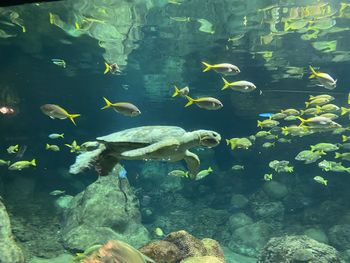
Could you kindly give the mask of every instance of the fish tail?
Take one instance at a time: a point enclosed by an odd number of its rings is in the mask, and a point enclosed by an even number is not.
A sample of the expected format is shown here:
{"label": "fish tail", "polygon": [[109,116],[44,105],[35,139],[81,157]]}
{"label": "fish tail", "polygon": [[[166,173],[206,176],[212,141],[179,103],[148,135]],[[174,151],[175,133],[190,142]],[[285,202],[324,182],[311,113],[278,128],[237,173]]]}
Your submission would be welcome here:
{"label": "fish tail", "polygon": [[75,23],[75,27],[78,31],[80,28],[80,26],[78,22],[76,20]]}
{"label": "fish tail", "polygon": [[230,140],[226,139],[226,142],[228,146],[230,144]]}
{"label": "fish tail", "polygon": [[68,117],[72,122],[75,126],[77,126],[74,120],[74,118],[76,118],[82,115],[80,114],[69,114]]}
{"label": "fish tail", "polygon": [[257,127],[263,128],[262,127],[262,122],[258,120],[257,123]]}
{"label": "fish tail", "polygon": [[105,106],[101,108],[101,110],[111,107],[113,105],[107,98],[103,97],[104,100],[106,104]]}
{"label": "fish tail", "polygon": [[299,116],[296,117],[301,121],[301,122],[299,126],[301,126],[307,121]]}
{"label": "fish tail", "polygon": [[54,24],[54,16],[50,11],[49,13],[49,18],[50,24]]}
{"label": "fish tail", "polygon": [[64,138],[64,133],[60,134],[59,135],[60,138]]}
{"label": "fish tail", "polygon": [[300,110],[300,116],[301,116],[306,112],[304,110]]}
{"label": "fish tail", "polygon": [[310,104],[310,102],[305,102],[306,107],[307,109]]}
{"label": "fish tail", "polygon": [[348,112],[347,108],[343,107],[341,107],[341,114],[342,116],[346,114]]}
{"label": "fish tail", "polygon": [[322,155],[326,155],[328,154],[324,151],[322,150],[317,152],[319,153],[317,154]]}
{"label": "fish tail", "polygon": [[50,147],[50,145],[48,144],[46,144],[45,148],[47,151]]}
{"label": "fish tail", "polygon": [[107,74],[110,70],[110,65],[109,67],[108,63],[105,62],[105,69],[104,74]]}
{"label": "fish tail", "polygon": [[193,100],[190,96],[186,95],[185,97],[188,99],[188,103],[184,106],[187,107],[193,104],[194,102],[194,98]]}
{"label": "fish tail", "polygon": [[288,128],[286,127],[282,127],[282,134],[284,135],[288,135],[289,133]]}
{"label": "fish tail", "polygon": [[350,167],[348,167],[347,169],[346,167],[346,172],[350,173]]}
{"label": "fish tail", "polygon": [[314,77],[318,76],[318,74],[312,66],[310,65],[309,67],[312,73],[309,77],[311,79],[312,78],[316,78]]}
{"label": "fish tail", "polygon": [[328,180],[324,180],[324,185],[327,186],[328,184]]}
{"label": "fish tail", "polygon": [[179,95],[180,94],[180,90],[175,84],[174,87],[174,92],[172,96],[173,97],[175,97]]}
{"label": "fish tail", "polygon": [[224,80],[224,85],[222,89],[220,90],[223,90],[229,87],[230,83],[224,78],[222,77],[223,82]]}
{"label": "fish tail", "polygon": [[284,30],[285,32],[289,30],[290,29],[291,29],[290,25],[289,25],[288,21],[285,21],[284,26]]}
{"label": "fish tail", "polygon": [[8,167],[9,165],[10,167],[11,162],[12,161],[8,161],[6,162]]}
{"label": "fish tail", "polygon": [[213,172],[213,170],[210,166],[208,169],[208,172]]}
{"label": "fish tail", "polygon": [[336,152],[335,155],[335,159],[341,158],[342,156],[340,153]]}
{"label": "fish tail", "polygon": [[315,146],[310,146],[312,153],[315,149]]}
{"label": "fish tail", "polygon": [[348,104],[350,104],[350,92],[348,95]]}
{"label": "fish tail", "polygon": [[317,114],[322,112],[321,108],[318,104],[316,107],[316,112]]}
{"label": "fish tail", "polygon": [[316,98],[312,95],[309,95],[309,100],[312,100]]}
{"label": "fish tail", "polygon": [[213,66],[208,63],[204,62],[201,63],[207,68],[202,69],[204,70],[202,71],[205,72],[209,71],[212,67]]}
{"label": "fish tail", "polygon": [[29,163],[33,166],[36,166],[36,160],[34,159]]}
{"label": "fish tail", "polygon": [[343,135],[342,136],[342,142],[346,142],[348,140],[347,136]]}

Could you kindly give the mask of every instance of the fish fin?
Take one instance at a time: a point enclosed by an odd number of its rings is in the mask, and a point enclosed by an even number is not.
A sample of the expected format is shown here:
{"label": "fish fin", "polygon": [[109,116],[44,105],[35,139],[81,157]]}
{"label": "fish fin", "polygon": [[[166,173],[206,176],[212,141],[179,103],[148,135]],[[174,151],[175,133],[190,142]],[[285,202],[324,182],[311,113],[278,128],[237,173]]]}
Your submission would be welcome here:
{"label": "fish fin", "polygon": [[104,100],[106,104],[105,106],[101,108],[101,110],[111,107],[113,105],[107,98],[103,97]]}
{"label": "fish fin", "polygon": [[347,140],[347,136],[343,135],[342,136],[342,142],[346,142]]}
{"label": "fish fin", "polygon": [[305,102],[306,108],[308,108],[308,107],[310,103],[311,102]]}
{"label": "fish fin", "polygon": [[282,127],[282,134],[284,135],[288,135],[289,133],[288,128],[286,127]]}
{"label": "fish fin", "polygon": [[78,22],[76,20],[75,23],[75,27],[78,31],[80,28],[80,26]]}
{"label": "fish fin", "polygon": [[315,149],[315,146],[310,146],[312,153]]}
{"label": "fish fin", "polygon": [[288,22],[289,21],[285,21],[284,24],[284,31],[287,32],[290,28],[291,30],[291,27]]}
{"label": "fish fin", "polygon": [[300,116],[301,116],[306,112],[304,110],[300,110]]}
{"label": "fish fin", "polygon": [[50,145],[48,144],[46,144],[45,148],[47,151],[50,147]]}
{"label": "fish fin", "polygon": [[174,90],[175,90],[172,96],[173,97],[175,97],[179,95],[180,91],[180,90],[175,84],[174,86]]}
{"label": "fish fin", "polygon": [[230,140],[226,139],[226,142],[228,146],[230,144]]}
{"label": "fish fin", "polygon": [[212,67],[213,66],[205,62],[202,62],[202,63],[206,68],[203,69],[203,72],[205,72],[209,71]]}
{"label": "fish fin", "polygon": [[49,14],[49,18],[50,24],[54,24],[54,17],[52,13],[50,11]]}
{"label": "fish fin", "polygon": [[335,159],[341,158],[342,156],[340,153],[336,152],[335,155]]}
{"label": "fish fin", "polygon": [[319,153],[317,154],[322,155],[326,155],[328,154],[324,151],[322,150],[317,152]]}
{"label": "fish fin", "polygon": [[110,70],[110,66],[105,62],[105,69],[104,74],[107,74]]}
{"label": "fish fin", "polygon": [[188,103],[184,106],[187,107],[193,104],[194,102],[194,98],[193,100],[190,96],[186,95],[185,97],[188,99]]}
{"label": "fish fin", "polygon": [[208,171],[209,172],[213,172],[212,168],[209,166]]}
{"label": "fish fin", "polygon": [[234,150],[236,147],[237,143],[235,142],[231,142],[231,150]]}
{"label": "fish fin", "polygon": [[342,116],[346,114],[347,112],[347,108],[343,107],[341,107],[341,114]]}
{"label": "fish fin", "polygon": [[77,126],[74,120],[74,118],[76,118],[82,115],[80,114],[68,114],[68,116],[67,116],[72,122],[75,126]]}
{"label": "fish fin", "polygon": [[316,77],[317,75],[318,77],[318,74],[312,66],[310,65],[309,67],[312,73],[309,77],[311,79]]}
{"label": "fish fin", "polygon": [[228,88],[230,84],[226,79],[222,77],[223,82],[224,80],[224,85],[222,89],[220,90],[224,90]]}
{"label": "fish fin", "polygon": [[30,162],[32,166],[36,166],[36,160],[34,159]]}
{"label": "fish fin", "polygon": [[328,180],[324,180],[324,185],[327,186],[328,184]]}
{"label": "fish fin", "polygon": [[315,96],[311,95],[309,95],[309,100],[311,100],[315,99]]}
{"label": "fish fin", "polygon": [[64,133],[60,134],[59,133],[59,137],[64,138]]}

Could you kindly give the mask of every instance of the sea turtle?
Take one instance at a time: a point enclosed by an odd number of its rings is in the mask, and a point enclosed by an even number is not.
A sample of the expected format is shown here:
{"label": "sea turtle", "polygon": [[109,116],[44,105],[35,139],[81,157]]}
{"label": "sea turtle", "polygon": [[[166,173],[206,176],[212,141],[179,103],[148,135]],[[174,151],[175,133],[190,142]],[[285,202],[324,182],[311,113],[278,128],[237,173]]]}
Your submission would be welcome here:
{"label": "sea turtle", "polygon": [[173,126],[144,126],[124,130],[105,136],[97,138],[98,148],[92,151],[88,151],[83,153],[78,156],[75,163],[70,168],[70,173],[77,174],[94,164],[100,175],[107,175],[119,160],[158,160],[174,162],[182,160],[185,160],[189,171],[193,176],[199,171],[200,161],[197,155],[188,150],[194,147],[203,146],[211,148],[216,146],[220,143],[221,137],[217,132],[206,130],[199,130],[188,132],[179,127]]}

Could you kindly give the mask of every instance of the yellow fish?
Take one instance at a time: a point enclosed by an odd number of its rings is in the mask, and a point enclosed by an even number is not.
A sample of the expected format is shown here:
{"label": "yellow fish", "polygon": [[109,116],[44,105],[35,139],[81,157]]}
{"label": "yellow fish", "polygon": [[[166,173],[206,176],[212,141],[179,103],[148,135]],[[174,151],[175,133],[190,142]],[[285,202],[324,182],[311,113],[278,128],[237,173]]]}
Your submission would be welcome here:
{"label": "yellow fish", "polygon": [[65,146],[69,147],[71,149],[70,152],[78,152],[82,149],[81,148],[77,143],[75,140],[71,143],[73,144],[65,144]]}
{"label": "yellow fish", "polygon": [[312,73],[309,78],[315,78],[320,84],[320,86],[322,86],[327,89],[332,90],[337,87],[336,86],[337,80],[334,80],[329,74],[321,72],[316,72],[314,68],[311,66],[309,66],[310,69]]}
{"label": "yellow fish", "polygon": [[6,166],[4,165],[9,166],[10,165],[10,161],[8,161],[0,159],[0,166]]}
{"label": "yellow fish", "polygon": [[31,161],[20,161],[16,162],[11,165],[10,165],[8,169],[11,170],[17,170],[21,171],[22,169],[27,168],[31,166],[36,166],[36,160],[34,159]]}
{"label": "yellow fish", "polygon": [[19,149],[19,145],[17,144],[18,145],[10,146],[8,147],[7,150],[8,153],[11,154],[17,153]]}
{"label": "yellow fish", "polygon": [[181,89],[179,89],[175,84],[174,86],[174,92],[172,96],[173,97],[175,97],[179,95],[182,97],[184,97],[189,94],[189,87],[187,86]]}
{"label": "yellow fish", "polygon": [[45,149],[47,150],[56,151],[54,152],[60,151],[60,150],[59,146],[55,145],[46,144]]}
{"label": "yellow fish", "polygon": [[198,107],[203,108],[209,110],[217,110],[222,108],[223,106],[223,105],[218,99],[210,97],[205,97],[194,99],[186,95],[185,97],[188,99],[188,103],[184,106],[187,107],[193,104],[194,102]]}

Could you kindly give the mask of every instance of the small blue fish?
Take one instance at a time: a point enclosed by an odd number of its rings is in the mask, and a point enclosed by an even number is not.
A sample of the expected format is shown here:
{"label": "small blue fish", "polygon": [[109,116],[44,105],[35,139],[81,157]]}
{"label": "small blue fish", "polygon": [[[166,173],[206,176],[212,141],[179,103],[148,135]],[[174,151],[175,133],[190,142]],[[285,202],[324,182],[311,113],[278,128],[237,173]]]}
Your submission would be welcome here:
{"label": "small blue fish", "polygon": [[260,117],[264,117],[269,118],[275,114],[272,113],[263,113],[259,114]]}
{"label": "small blue fish", "polygon": [[126,176],[127,172],[125,169],[122,169],[119,173],[119,178],[123,179],[126,178],[128,177]]}

